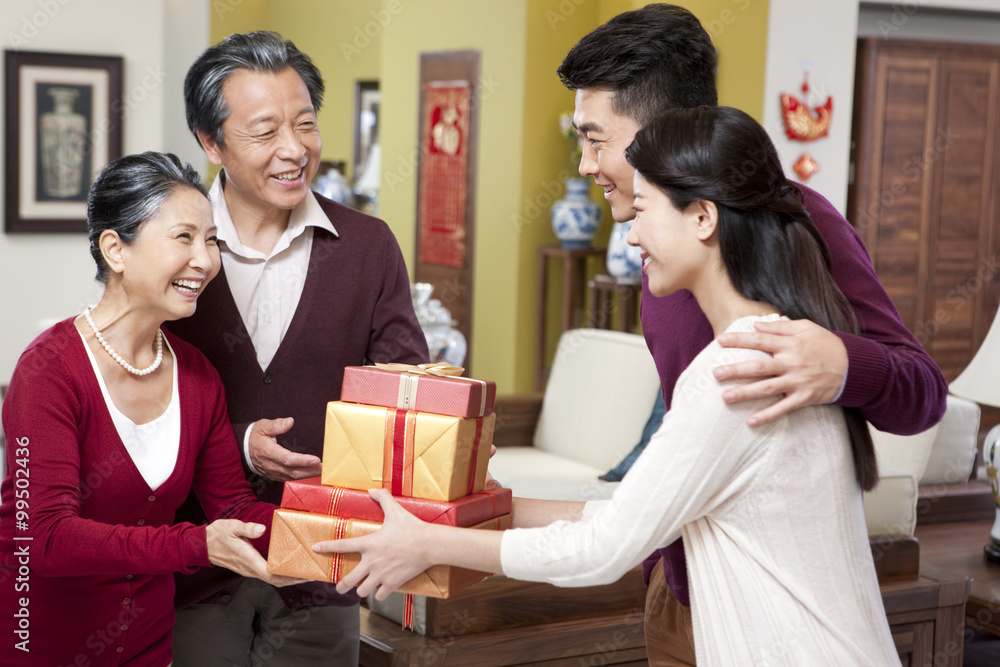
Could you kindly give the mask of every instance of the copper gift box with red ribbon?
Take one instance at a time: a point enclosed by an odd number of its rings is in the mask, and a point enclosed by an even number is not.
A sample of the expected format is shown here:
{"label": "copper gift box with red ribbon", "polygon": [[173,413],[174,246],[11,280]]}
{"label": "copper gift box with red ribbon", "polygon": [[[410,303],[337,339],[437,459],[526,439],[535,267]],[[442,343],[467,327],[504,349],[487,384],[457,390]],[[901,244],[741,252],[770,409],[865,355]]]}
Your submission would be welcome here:
{"label": "copper gift box with red ribbon", "polygon": [[494,412],[497,388],[495,382],[457,376],[463,369],[439,363],[414,366],[402,364],[377,364],[373,366],[358,366],[345,368],[341,397],[343,401],[468,418],[483,417]]}
{"label": "copper gift box with red ribbon", "polygon": [[483,490],[495,423],[495,414],[468,418],[336,401],[328,402],[321,478],[322,484],[362,490],[379,487],[389,489],[392,495],[443,501],[451,501]]}
{"label": "copper gift box with red ribbon", "polygon": [[[312,546],[321,541],[357,537],[375,532],[382,523],[293,510],[283,508],[276,510],[273,520],[267,570],[271,573],[333,583],[341,581],[360,561],[360,553],[323,554],[312,551]],[[450,566],[434,565],[399,588],[399,592],[445,598],[488,577],[488,573]],[[508,514],[481,522],[469,529],[503,530],[510,527],[511,518]]]}
{"label": "copper gift box with red ribbon", "polygon": [[[381,522],[385,517],[381,507],[367,492],[338,486],[323,485],[318,477],[285,482],[281,504],[282,508]],[[436,501],[417,498],[397,497],[397,502],[405,509],[423,521],[460,527],[469,527],[490,519],[510,513],[512,508],[512,494],[510,489],[495,487],[479,493],[471,494],[450,502]]]}

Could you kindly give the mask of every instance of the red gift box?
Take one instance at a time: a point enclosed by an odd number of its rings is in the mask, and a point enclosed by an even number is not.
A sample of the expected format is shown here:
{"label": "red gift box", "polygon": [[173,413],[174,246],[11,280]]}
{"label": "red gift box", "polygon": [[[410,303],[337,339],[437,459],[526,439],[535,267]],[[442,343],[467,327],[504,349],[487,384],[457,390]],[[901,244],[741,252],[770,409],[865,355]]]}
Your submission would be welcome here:
{"label": "red gift box", "polygon": [[[350,489],[344,487],[322,485],[320,477],[285,482],[281,504],[283,508],[380,522],[384,521],[384,513],[380,505],[365,491]],[[489,519],[511,513],[512,495],[510,489],[497,487],[480,493],[471,494],[450,502],[429,500],[407,497],[395,497],[396,501],[405,509],[424,521],[461,527],[473,526]]]}
{"label": "red gift box", "polygon": [[345,367],[341,397],[342,401],[467,418],[481,417],[493,413],[496,396],[496,384],[491,381],[452,376],[440,376],[426,373],[435,371],[434,365],[424,365],[428,368],[398,364]]}

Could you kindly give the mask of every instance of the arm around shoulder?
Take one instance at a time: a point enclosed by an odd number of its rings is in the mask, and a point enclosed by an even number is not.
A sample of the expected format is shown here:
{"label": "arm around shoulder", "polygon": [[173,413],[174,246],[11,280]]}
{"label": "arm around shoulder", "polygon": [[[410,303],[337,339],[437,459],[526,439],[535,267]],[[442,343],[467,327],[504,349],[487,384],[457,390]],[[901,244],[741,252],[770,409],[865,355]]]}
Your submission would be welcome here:
{"label": "arm around shoulder", "polygon": [[821,195],[801,187],[806,207],[829,247],[835,280],[854,308],[859,326],[859,335],[839,334],[848,352],[848,371],[843,391],[836,403],[844,407],[858,408],[863,416],[880,430],[900,434],[910,434],[923,431],[937,423],[944,414],[947,386],[938,366],[903,322],[892,300],[879,280],[863,242],[852,226]]}

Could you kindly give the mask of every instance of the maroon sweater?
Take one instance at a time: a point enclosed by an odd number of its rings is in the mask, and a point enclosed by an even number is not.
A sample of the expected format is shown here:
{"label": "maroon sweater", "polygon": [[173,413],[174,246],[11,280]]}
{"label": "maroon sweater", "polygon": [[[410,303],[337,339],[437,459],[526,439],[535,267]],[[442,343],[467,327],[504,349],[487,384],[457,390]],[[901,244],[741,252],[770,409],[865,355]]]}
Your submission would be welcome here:
{"label": "maroon sweater", "polygon": [[[181,421],[180,447],[173,473],[153,492],[132,462],[116,430],[80,335],[70,319],[55,325],[32,342],[17,363],[3,408],[3,424],[6,437],[6,472],[0,492],[0,610],[1,664],[6,665],[165,665],[170,662],[174,604],[174,572],[191,572],[208,564],[205,526],[173,521],[175,512],[192,490],[211,518],[234,518],[270,525],[274,507],[257,501],[244,479],[231,429],[225,417],[224,393],[216,371],[196,349],[168,334],[177,365]],[[269,530],[254,546],[265,549],[269,539]]]}
{"label": "maroon sweater", "polygon": [[[289,432],[276,438],[281,445],[293,451],[322,456],[327,402],[339,399],[344,367],[372,362],[425,363],[430,354],[413,310],[405,262],[390,228],[382,221],[315,195],[337,232],[337,236],[315,227],[307,277],[291,324],[268,368],[261,371],[255,350],[230,291],[226,274],[222,270],[199,297],[197,311],[192,317],[170,323],[170,329],[202,350],[218,371],[225,387],[230,419],[238,441],[242,444],[246,428],[257,419],[293,417],[296,422]],[[205,568],[194,575],[177,577],[177,605],[181,607],[200,602],[227,603],[243,579],[223,568]],[[333,586],[315,583],[276,589],[292,607],[308,601],[324,604],[350,605],[358,602],[356,594],[337,595]],[[283,485],[248,472],[250,485],[262,500],[280,504]],[[188,503],[178,515],[195,522],[202,519],[197,503]]]}
{"label": "maroon sweater", "polygon": [[[902,322],[893,303],[880,283],[861,239],[853,228],[825,198],[807,187],[799,185],[805,207],[829,247],[835,280],[852,304],[858,319],[860,335],[838,333],[847,350],[849,366],[843,393],[836,403],[843,407],[858,408],[863,416],[880,430],[904,435],[918,433],[936,424],[944,414],[947,386],[938,367]],[[693,296],[685,290],[659,299],[651,294],[644,274],[641,313],[643,332],[660,374],[663,396],[668,412],[677,377],[714,337],[712,329]],[[682,603],[689,605],[687,572],[682,539],[677,540],[645,561],[644,572],[646,578],[657,560],[662,556],[668,585]]]}

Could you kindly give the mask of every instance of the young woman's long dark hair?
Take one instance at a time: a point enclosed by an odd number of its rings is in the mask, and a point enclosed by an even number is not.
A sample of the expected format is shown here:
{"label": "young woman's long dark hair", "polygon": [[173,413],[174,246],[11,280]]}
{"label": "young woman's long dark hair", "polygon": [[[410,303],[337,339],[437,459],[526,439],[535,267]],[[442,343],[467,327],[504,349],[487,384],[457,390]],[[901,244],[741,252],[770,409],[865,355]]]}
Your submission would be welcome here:
{"label": "young woman's long dark hair", "polygon": [[[639,131],[626,152],[627,161],[650,183],[664,192],[679,211],[699,200],[714,201],[719,213],[717,232],[722,260],[733,286],[744,298],[768,304],[791,319],[808,319],[832,331],[858,332],[852,306],[833,280],[829,249],[805,209],[798,191],[785,177],[776,152],[766,132],[753,118],[739,110],[726,107],[699,107],[671,110]],[[879,478],[871,436],[866,423],[857,410],[844,409],[852,443],[857,479],[863,490],[873,489]]]}

